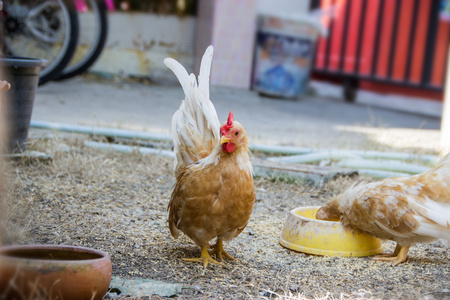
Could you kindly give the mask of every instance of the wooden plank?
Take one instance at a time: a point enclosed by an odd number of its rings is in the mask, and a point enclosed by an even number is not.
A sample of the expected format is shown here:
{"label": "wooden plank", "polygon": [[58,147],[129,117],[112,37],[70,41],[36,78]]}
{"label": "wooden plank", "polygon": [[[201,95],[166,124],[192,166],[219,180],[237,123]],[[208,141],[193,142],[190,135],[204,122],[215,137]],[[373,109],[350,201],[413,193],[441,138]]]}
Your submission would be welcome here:
{"label": "wooden plank", "polygon": [[334,167],[321,166],[301,164],[283,164],[263,159],[258,159],[252,159],[252,163],[255,175],[263,177],[285,177],[293,179],[303,179],[311,184],[320,185],[340,176],[351,176],[358,175],[358,171],[354,170]]}

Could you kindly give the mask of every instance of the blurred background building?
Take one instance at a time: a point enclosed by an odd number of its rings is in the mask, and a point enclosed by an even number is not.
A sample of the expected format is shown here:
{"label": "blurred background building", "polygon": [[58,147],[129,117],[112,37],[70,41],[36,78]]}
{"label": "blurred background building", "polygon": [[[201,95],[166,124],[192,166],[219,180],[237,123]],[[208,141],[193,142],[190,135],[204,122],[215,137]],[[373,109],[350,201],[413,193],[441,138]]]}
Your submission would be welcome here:
{"label": "blurred background building", "polygon": [[116,0],[116,12],[110,14],[110,30],[107,43],[102,55],[91,70],[99,72],[116,73],[135,76],[149,76],[154,79],[174,79],[162,62],[165,57],[170,56],[180,61],[190,71],[199,66],[201,56],[208,45],[212,43],[215,47],[215,56],[211,80],[212,84],[243,88],[250,88],[253,62],[254,44],[257,26],[256,22],[258,14],[263,14],[293,12],[306,13],[309,9],[310,1],[281,0],[276,2],[269,0],[236,0],[226,1],[204,0],[131,1]]}
{"label": "blurred background building", "polygon": [[[215,45],[215,56],[211,77],[212,84],[247,89],[255,87],[255,72],[258,35],[261,31],[261,16],[274,16],[279,19],[288,19],[295,15],[307,15],[318,20],[327,34],[321,34],[313,48],[311,66],[294,59],[294,63],[301,63],[312,70],[311,76],[317,80],[329,81],[342,85],[345,98],[349,101],[354,101],[357,88],[384,93],[396,93],[442,101],[449,37],[450,20],[447,0],[312,0],[308,1],[286,0],[157,0],[149,1],[125,0],[115,0],[117,10],[110,14],[110,29],[106,49],[91,71],[118,74],[126,76],[148,77],[157,80],[174,79],[162,62],[165,57],[170,56],[180,61],[190,71],[197,70],[204,50],[209,44]],[[286,54],[277,53],[278,57],[285,59]],[[276,34],[284,35],[281,28]],[[286,32],[295,39],[296,35]]]}

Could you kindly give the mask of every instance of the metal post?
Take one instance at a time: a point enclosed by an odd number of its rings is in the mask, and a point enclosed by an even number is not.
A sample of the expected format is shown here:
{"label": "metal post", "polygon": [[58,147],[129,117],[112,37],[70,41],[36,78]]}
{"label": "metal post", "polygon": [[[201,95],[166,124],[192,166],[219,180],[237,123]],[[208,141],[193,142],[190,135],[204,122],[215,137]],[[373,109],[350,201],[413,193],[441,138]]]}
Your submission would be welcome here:
{"label": "metal post", "polygon": [[[441,145],[442,151],[446,153],[450,151],[450,59],[447,60],[446,77],[444,87],[444,99],[442,116],[441,127]],[[450,54],[450,44],[447,52]]]}

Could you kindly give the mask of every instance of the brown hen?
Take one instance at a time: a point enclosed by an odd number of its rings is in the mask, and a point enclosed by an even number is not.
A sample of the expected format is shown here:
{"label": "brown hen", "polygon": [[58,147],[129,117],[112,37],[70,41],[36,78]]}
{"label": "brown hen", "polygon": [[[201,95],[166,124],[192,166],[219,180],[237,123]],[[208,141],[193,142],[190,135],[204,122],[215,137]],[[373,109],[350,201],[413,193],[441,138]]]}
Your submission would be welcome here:
{"label": "brown hen", "polygon": [[392,240],[398,243],[392,254],[384,254],[376,256],[376,260],[392,261],[394,266],[406,261],[410,246],[416,243],[427,243],[440,238],[450,240],[450,158],[448,154],[437,166],[421,174],[411,176],[388,178],[377,182],[363,183],[351,187],[338,196],[333,198],[318,210],[315,218],[326,220],[340,220],[343,225],[358,229],[379,238]]}
{"label": "brown hen", "polygon": [[[233,115],[230,111],[226,124],[220,125],[214,106],[209,99],[209,76],[213,52],[213,47],[209,46],[203,56],[197,83],[194,74],[189,75],[181,64],[169,57],[164,60],[165,65],[175,73],[185,93],[185,98],[172,120],[172,134],[174,142],[175,161],[174,169],[177,180],[168,208],[169,212],[169,226],[172,236],[177,238],[182,231],[202,249],[200,258],[185,259],[189,261],[202,262],[205,268],[209,262],[217,263],[210,255],[214,254],[219,261],[224,257],[233,259],[223,248],[223,241],[228,241],[239,235],[246,226],[252,211],[255,200],[255,194],[252,176],[252,167],[249,156],[248,141],[245,131],[241,124],[234,120]],[[216,243],[209,254],[207,248],[212,239],[216,239]]]}

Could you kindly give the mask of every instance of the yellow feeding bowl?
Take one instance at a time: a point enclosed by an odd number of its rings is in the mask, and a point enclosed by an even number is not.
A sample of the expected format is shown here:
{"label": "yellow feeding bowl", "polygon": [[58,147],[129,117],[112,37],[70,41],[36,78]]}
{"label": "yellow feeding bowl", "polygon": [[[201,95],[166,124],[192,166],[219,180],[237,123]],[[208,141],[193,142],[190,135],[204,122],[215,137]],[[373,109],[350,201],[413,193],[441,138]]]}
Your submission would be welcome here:
{"label": "yellow feeding bowl", "polygon": [[300,207],[290,211],[288,218],[284,226],[280,240],[280,244],[289,249],[310,254],[334,256],[343,256],[354,257],[375,255],[382,251],[382,245],[379,239],[364,233],[350,229],[344,229],[339,222],[318,220],[315,218],[318,207]]}

